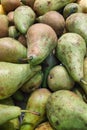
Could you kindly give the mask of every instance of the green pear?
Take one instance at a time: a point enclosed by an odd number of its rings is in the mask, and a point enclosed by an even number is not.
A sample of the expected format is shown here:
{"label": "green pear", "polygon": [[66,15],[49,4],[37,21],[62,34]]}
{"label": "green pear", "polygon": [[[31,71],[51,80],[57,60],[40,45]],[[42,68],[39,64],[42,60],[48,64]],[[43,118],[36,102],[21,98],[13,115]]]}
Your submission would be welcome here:
{"label": "green pear", "polygon": [[14,106],[12,106],[0,104],[0,125],[1,125],[8,121],[17,117],[21,115],[21,111],[20,107]]}
{"label": "green pear", "polygon": [[4,37],[6,38],[1,38],[0,41],[0,61],[4,61],[8,62],[17,63],[19,62],[21,58],[25,58],[27,55],[27,49],[18,41],[14,39],[9,37]]}
{"label": "green pear", "polygon": [[20,34],[16,28],[15,26],[10,26],[8,29],[8,33],[9,37],[16,38],[20,35]]}
{"label": "green pear", "polygon": [[60,10],[61,9],[66,5],[72,2],[75,2],[77,0],[62,0],[64,1],[60,0],[35,0],[33,10],[34,8],[35,12],[39,15],[42,15],[49,11],[53,10],[57,11],[55,10]]}
{"label": "green pear", "polygon": [[[17,118],[13,118],[15,119],[10,120],[5,123],[1,125],[0,124],[0,129],[5,130],[18,130],[19,128],[19,119]],[[14,105],[13,101],[11,97],[7,98],[2,100],[0,100],[0,104],[7,105],[12,106],[10,105],[14,106]]]}
{"label": "green pear", "polygon": [[28,48],[27,53],[27,59],[23,59],[25,60],[29,60],[27,61],[32,65],[37,65],[43,62],[45,59],[52,51],[56,46],[57,44],[57,36],[54,30],[48,25],[40,23],[38,23],[33,25],[28,29],[27,36],[27,44]]}
{"label": "green pear", "polygon": [[52,27],[58,36],[59,36],[63,33],[65,26],[65,21],[62,15],[56,11],[50,11],[44,14],[45,15],[40,16],[36,19],[38,22],[46,24]]}
{"label": "green pear", "polygon": [[6,15],[2,14],[2,16],[0,13],[0,38],[5,37],[9,36],[8,35],[8,23],[9,25],[8,17]]}
{"label": "green pear", "polygon": [[29,98],[26,109],[32,112],[33,113],[26,113],[23,120],[20,130],[34,130],[36,126],[46,119],[46,103],[48,99],[48,98],[50,95],[51,94],[49,90],[44,88],[40,88],[42,89],[38,89],[33,92]]}
{"label": "green pear", "polygon": [[63,15],[65,19],[71,15],[71,14],[76,13],[82,12],[82,9],[80,5],[76,3],[70,3],[66,5],[63,10]]}
{"label": "green pear", "polygon": [[80,35],[85,39],[87,45],[87,29],[86,31],[87,25],[87,15],[83,13],[75,13],[71,15],[66,19],[66,29],[70,32],[76,33]]}
{"label": "green pear", "polygon": [[53,129],[58,130],[73,130],[77,129],[77,130],[81,129],[82,130],[86,130],[87,128],[87,104],[79,98],[79,96],[72,92],[68,90],[61,90],[57,91],[51,94],[48,99],[46,106],[47,116],[50,123],[52,125]]}
{"label": "green pear", "polygon": [[49,88],[53,91],[61,90],[62,89],[67,89],[65,90],[69,89],[68,90],[72,89],[74,85],[74,81],[73,80],[68,73],[65,67],[64,67],[60,65],[56,65],[58,66],[54,66],[50,71],[48,77],[48,84]]}
{"label": "green pear", "polygon": [[43,79],[43,74],[41,70],[40,72],[38,72],[30,79],[24,84],[23,85],[21,88],[22,91],[28,93],[30,93],[34,91],[38,88],[39,88],[41,84]]}
{"label": "green pear", "polygon": [[15,9],[14,14],[14,22],[16,27],[19,31],[20,32],[24,34],[26,34],[27,31],[30,26],[34,23],[36,15],[35,17],[35,14],[33,10],[31,10],[33,9],[28,6],[22,5],[24,6],[19,6],[19,7]]}
{"label": "green pear", "polygon": [[86,45],[85,41],[79,34],[73,33],[68,33],[64,34],[59,38],[56,50],[57,59],[58,57],[59,59],[66,68],[68,71],[70,75],[74,80],[74,81],[79,82],[77,83],[83,82],[83,67],[84,57],[86,54]]}
{"label": "green pear", "polygon": [[43,122],[45,123],[41,123],[41,124],[37,126],[38,127],[34,129],[36,130],[53,130],[53,129],[49,123],[50,122]]}
{"label": "green pear", "polygon": [[[31,113],[33,112],[28,110],[23,110],[19,107],[18,106],[6,105],[0,104],[0,125],[1,125],[7,122],[8,121],[9,121],[16,118],[20,116],[22,112]],[[12,122],[13,122],[13,121],[12,120]]]}
{"label": "green pear", "polygon": [[31,67],[30,64],[16,64],[4,62],[0,62],[0,99],[4,99],[14,94],[24,83],[28,80],[37,72],[41,70],[41,66],[39,66]]}

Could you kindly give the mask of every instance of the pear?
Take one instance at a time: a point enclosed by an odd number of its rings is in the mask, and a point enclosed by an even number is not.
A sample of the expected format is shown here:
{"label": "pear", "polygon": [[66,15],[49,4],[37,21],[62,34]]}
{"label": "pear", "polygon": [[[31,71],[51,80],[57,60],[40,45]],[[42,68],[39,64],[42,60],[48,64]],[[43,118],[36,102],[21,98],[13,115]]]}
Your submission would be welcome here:
{"label": "pear", "polygon": [[31,113],[33,112],[27,110],[23,110],[19,107],[18,106],[6,105],[0,104],[0,125],[4,124],[5,123],[10,120],[14,119],[20,116],[22,112]]}
{"label": "pear", "polygon": [[60,0],[35,0],[33,9],[34,9],[37,14],[38,15],[42,15],[48,12],[49,11],[53,10],[56,11],[61,9],[66,5],[72,2],[75,2],[77,0],[62,0],[64,1]]}
{"label": "pear", "polygon": [[0,125],[1,125],[8,121],[17,117],[21,115],[21,111],[20,107],[14,106],[12,106],[0,104]]}
{"label": "pear", "polygon": [[20,35],[19,31],[17,30],[15,26],[10,26],[8,29],[8,33],[9,37],[16,38]]}
{"label": "pear", "polygon": [[48,84],[49,88],[53,91],[62,90],[60,89],[65,89],[68,90],[66,89],[71,90],[72,89],[74,85],[74,81],[73,80],[68,73],[65,67],[64,67],[60,65],[57,65],[53,67],[50,71],[48,77]]}
{"label": "pear", "polygon": [[16,64],[4,62],[0,62],[0,99],[4,99],[12,95],[28,80],[37,72],[41,70],[41,66],[30,67],[30,64]]}
{"label": "pear", "polygon": [[66,68],[70,75],[74,80],[76,82],[81,83],[79,82],[84,82],[83,79],[83,67],[84,57],[86,54],[86,45],[85,41],[79,34],[73,33],[65,33],[67,34],[63,34],[58,41],[58,42],[56,50],[56,55],[57,57],[62,63]]}
{"label": "pear", "polygon": [[14,11],[10,11],[7,15],[9,23],[9,25],[14,25]]}
{"label": "pear", "polygon": [[2,14],[1,16],[0,14],[0,38],[5,37],[9,36],[8,35],[8,23],[9,25],[8,17],[6,15]]}
{"label": "pear", "polygon": [[26,36],[22,34],[20,34],[17,40],[24,46],[27,47],[27,45]]}
{"label": "pear", "polygon": [[84,90],[83,90],[81,86],[76,84],[77,85],[73,88],[73,92],[77,94],[80,98],[82,100],[86,102],[87,104],[87,95],[86,95]]}
{"label": "pear", "polygon": [[82,9],[83,12],[86,13],[87,13],[87,0],[77,0],[78,5],[80,5]]}
{"label": "pear", "polygon": [[[0,129],[5,130],[18,130],[19,128],[19,119],[17,118],[13,118],[15,119],[10,120],[5,123],[1,125],[0,124]],[[13,101],[11,97],[7,98],[2,100],[0,100],[0,104],[12,106],[14,106],[14,105]]]}
{"label": "pear", "polygon": [[6,38],[1,38],[0,41],[0,61],[5,61],[14,63],[18,63],[20,59],[21,58],[25,58],[27,55],[27,50],[20,42],[15,39],[8,37],[4,37]]}
{"label": "pear", "polygon": [[68,90],[60,90],[58,91],[57,91],[50,95],[47,102],[46,107],[47,116],[49,121],[53,128],[53,129],[58,130],[73,130],[77,129],[77,130],[81,129],[82,130],[86,130],[87,128],[87,104],[78,97],[80,96],[78,96],[74,93]]}
{"label": "pear", "polygon": [[80,35],[85,39],[87,45],[87,29],[86,31],[87,25],[87,15],[83,13],[75,13],[71,15],[66,19],[66,27],[67,31],[79,34]]}
{"label": "pear", "polygon": [[20,7],[20,0],[1,0],[1,3],[5,11],[8,12],[15,10],[19,5]]}
{"label": "pear", "polygon": [[58,36],[59,36],[63,33],[65,26],[65,21],[62,15],[56,11],[50,11],[44,14],[45,15],[40,16],[36,19],[38,22],[46,24],[52,27]]}
{"label": "pear", "polygon": [[76,3],[70,3],[66,5],[63,10],[63,15],[65,19],[71,15],[71,14],[75,13],[82,12],[82,9],[80,5]]}
{"label": "pear", "polygon": [[20,32],[24,34],[25,34],[30,26],[34,23],[36,15],[35,17],[35,14],[33,10],[31,10],[33,9],[28,6],[24,6],[26,5],[22,6],[21,6],[15,9],[14,14],[14,22],[16,27],[19,31]]}
{"label": "pear", "polygon": [[[84,74],[84,78],[83,78],[87,83],[87,56],[84,60],[84,64],[83,68]],[[79,85],[81,85],[86,95],[87,95],[87,84],[80,83],[82,84]]]}
{"label": "pear", "polygon": [[53,129],[49,123],[50,122],[43,122],[45,123],[41,123],[37,128],[34,129],[37,130],[53,130]]}
{"label": "pear", "polygon": [[40,72],[38,72],[30,79],[21,87],[21,89],[23,92],[30,93],[34,91],[38,88],[39,88],[41,84],[43,79],[43,74],[41,70]]}
{"label": "pear", "polygon": [[28,48],[27,53],[27,59],[23,59],[26,60],[32,65],[37,65],[43,62],[48,55],[49,55],[56,46],[57,44],[57,36],[54,30],[48,25],[40,23],[38,23],[33,25],[28,29],[27,36],[27,44]]}
{"label": "pear", "polygon": [[[40,88],[42,89],[38,89],[33,92],[30,96],[28,101],[26,109],[32,112],[32,113],[27,113],[25,115],[23,119],[22,126],[21,124],[21,129],[19,130],[34,130],[36,126],[46,119],[46,103],[48,99],[48,98],[50,95],[51,94],[49,90],[44,88]],[[36,113],[36,116],[35,114],[31,114],[34,113]]]}
{"label": "pear", "polygon": [[27,5],[33,8],[33,7],[35,0],[21,0],[23,4]]}

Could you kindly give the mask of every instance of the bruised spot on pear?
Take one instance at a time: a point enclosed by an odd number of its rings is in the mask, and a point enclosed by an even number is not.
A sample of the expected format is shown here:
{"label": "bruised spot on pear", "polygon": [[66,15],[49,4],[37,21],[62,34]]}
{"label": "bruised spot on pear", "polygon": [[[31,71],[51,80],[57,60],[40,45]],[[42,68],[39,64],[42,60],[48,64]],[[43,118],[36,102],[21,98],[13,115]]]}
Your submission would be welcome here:
{"label": "bruised spot on pear", "polygon": [[71,14],[75,13],[82,12],[82,10],[81,6],[76,3],[69,3],[71,4],[67,4],[63,10],[63,15],[65,19],[71,15]]}

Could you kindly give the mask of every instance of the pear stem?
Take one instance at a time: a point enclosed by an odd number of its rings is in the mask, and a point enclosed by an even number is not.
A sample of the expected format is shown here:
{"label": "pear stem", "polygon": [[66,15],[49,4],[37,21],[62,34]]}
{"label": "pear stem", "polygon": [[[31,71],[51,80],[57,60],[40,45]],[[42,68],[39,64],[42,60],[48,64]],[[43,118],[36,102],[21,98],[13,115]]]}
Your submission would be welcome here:
{"label": "pear stem", "polygon": [[81,82],[86,85],[87,85],[87,82],[83,79],[81,79],[80,82]]}
{"label": "pear stem", "polygon": [[22,58],[18,60],[22,62],[27,62],[33,59],[33,56],[31,56],[27,58]]}
{"label": "pear stem", "polygon": [[27,110],[21,110],[21,112],[34,114],[35,115],[40,116],[40,113]]}

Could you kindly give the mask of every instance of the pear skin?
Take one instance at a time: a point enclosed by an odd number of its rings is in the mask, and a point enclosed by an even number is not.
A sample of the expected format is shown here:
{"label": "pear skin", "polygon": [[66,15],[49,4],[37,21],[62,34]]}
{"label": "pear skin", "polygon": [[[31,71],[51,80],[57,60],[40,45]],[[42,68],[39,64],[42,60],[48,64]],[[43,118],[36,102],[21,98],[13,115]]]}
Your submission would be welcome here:
{"label": "pear skin", "polygon": [[70,75],[73,79],[74,81],[79,83],[82,82],[83,76],[84,76],[83,73],[83,66],[84,58],[86,54],[86,45],[85,41],[79,34],[73,33],[65,33],[67,34],[63,34],[58,41],[57,47],[56,50],[56,55],[57,57],[62,63],[66,68]]}
{"label": "pear skin", "polygon": [[16,64],[4,62],[0,62],[0,99],[4,99],[14,94],[23,84],[27,81],[36,73],[41,70],[41,66],[37,66],[31,67],[30,64]]}

